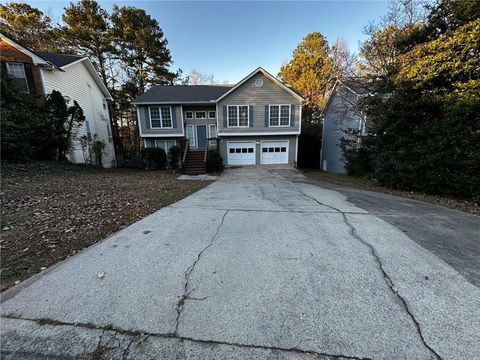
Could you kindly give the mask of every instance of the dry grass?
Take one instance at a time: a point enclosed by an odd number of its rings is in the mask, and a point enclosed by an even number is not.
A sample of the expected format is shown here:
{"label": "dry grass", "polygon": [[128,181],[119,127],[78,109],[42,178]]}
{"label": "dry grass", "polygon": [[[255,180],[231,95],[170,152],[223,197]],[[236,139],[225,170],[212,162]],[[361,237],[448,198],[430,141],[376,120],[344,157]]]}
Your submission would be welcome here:
{"label": "dry grass", "polygon": [[68,257],[161,208],[182,199],[210,183],[209,181],[185,181],[177,180],[178,175],[170,171],[147,171],[126,169],[101,169],[75,165],[51,163],[37,163],[19,164],[3,163],[2,167],[1,210],[1,287],[2,291],[20,281]]}
{"label": "dry grass", "polygon": [[471,199],[464,199],[460,198],[426,194],[422,193],[405,191],[387,188],[365,178],[340,174],[330,173],[313,169],[305,169],[301,172],[306,176],[315,180],[321,181],[347,187],[365,190],[385,193],[389,194],[427,202],[469,213],[476,215],[480,215],[480,207],[474,203]]}

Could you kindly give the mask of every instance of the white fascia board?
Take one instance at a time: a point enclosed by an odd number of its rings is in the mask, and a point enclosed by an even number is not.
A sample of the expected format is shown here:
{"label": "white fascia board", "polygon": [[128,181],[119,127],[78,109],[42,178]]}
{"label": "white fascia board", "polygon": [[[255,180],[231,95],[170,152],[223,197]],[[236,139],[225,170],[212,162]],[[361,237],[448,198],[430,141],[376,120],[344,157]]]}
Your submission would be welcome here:
{"label": "white fascia board", "polygon": [[203,105],[214,105],[216,104],[215,100],[211,100],[210,102],[200,101],[189,101],[191,102],[183,101],[180,102],[176,101],[163,102],[161,101],[141,102],[131,102],[131,104],[136,105],[186,105],[190,104]]}
{"label": "white fascia board", "polygon": [[286,85],[269,73],[264,69],[261,67],[259,67],[256,69],[239,82],[233,87],[228,91],[221,96],[216,100],[217,102],[224,98],[234,91],[240,86],[252,77],[259,71],[263,74],[268,78],[281,87],[286,91],[296,98],[301,101],[302,101],[306,100],[301,96],[296,93],[286,86]]}
{"label": "white fascia board", "polygon": [[234,133],[224,132],[218,133],[218,136],[227,136],[225,137],[234,136],[260,136],[264,135],[265,136],[286,135],[299,135],[300,133],[299,131],[296,131],[292,132],[250,132]]}
{"label": "white fascia board", "polygon": [[139,136],[143,138],[146,137],[165,138],[172,137],[184,137],[184,134],[180,134],[182,133],[178,134],[142,134]]}
{"label": "white fascia board", "polygon": [[4,35],[0,33],[0,35],[1,39],[5,41],[12,46],[23,53],[31,57],[32,61],[35,65],[45,65],[52,66],[52,64],[46,60],[37,55],[31,51],[12,40]]}

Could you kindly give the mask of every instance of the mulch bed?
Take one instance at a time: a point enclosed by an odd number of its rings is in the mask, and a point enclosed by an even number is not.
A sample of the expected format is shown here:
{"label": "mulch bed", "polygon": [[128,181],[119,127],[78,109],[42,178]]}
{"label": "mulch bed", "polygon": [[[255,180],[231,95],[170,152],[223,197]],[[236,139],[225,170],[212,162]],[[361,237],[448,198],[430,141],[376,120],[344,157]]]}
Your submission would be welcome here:
{"label": "mulch bed", "polygon": [[1,258],[1,292],[20,281],[68,257],[161,208],[173,203],[191,194],[212,182],[209,181],[187,181],[177,180],[178,174],[168,171],[146,171],[130,169],[102,169],[79,165],[51,163],[2,163],[2,183],[0,195],[1,207],[1,238],[0,242]]}

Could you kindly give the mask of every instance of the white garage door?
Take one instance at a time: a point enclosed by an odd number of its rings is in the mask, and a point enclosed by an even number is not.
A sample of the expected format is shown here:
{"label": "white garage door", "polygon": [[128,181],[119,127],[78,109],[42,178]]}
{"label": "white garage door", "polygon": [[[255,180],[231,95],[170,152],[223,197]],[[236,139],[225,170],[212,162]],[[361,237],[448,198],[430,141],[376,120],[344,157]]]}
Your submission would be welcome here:
{"label": "white garage door", "polygon": [[262,143],[262,164],[288,164],[288,141],[266,141]]}
{"label": "white garage door", "polygon": [[255,150],[255,142],[229,142],[227,148],[228,146],[228,165],[253,165],[256,163]]}

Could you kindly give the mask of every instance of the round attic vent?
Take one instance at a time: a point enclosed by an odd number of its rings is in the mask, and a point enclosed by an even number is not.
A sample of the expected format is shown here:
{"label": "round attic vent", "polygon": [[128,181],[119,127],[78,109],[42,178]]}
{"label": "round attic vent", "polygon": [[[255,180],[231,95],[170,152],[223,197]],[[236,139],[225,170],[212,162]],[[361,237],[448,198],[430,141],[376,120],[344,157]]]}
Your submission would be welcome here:
{"label": "round attic vent", "polygon": [[256,79],[255,83],[256,87],[262,87],[263,85],[263,79],[259,78],[257,79]]}

